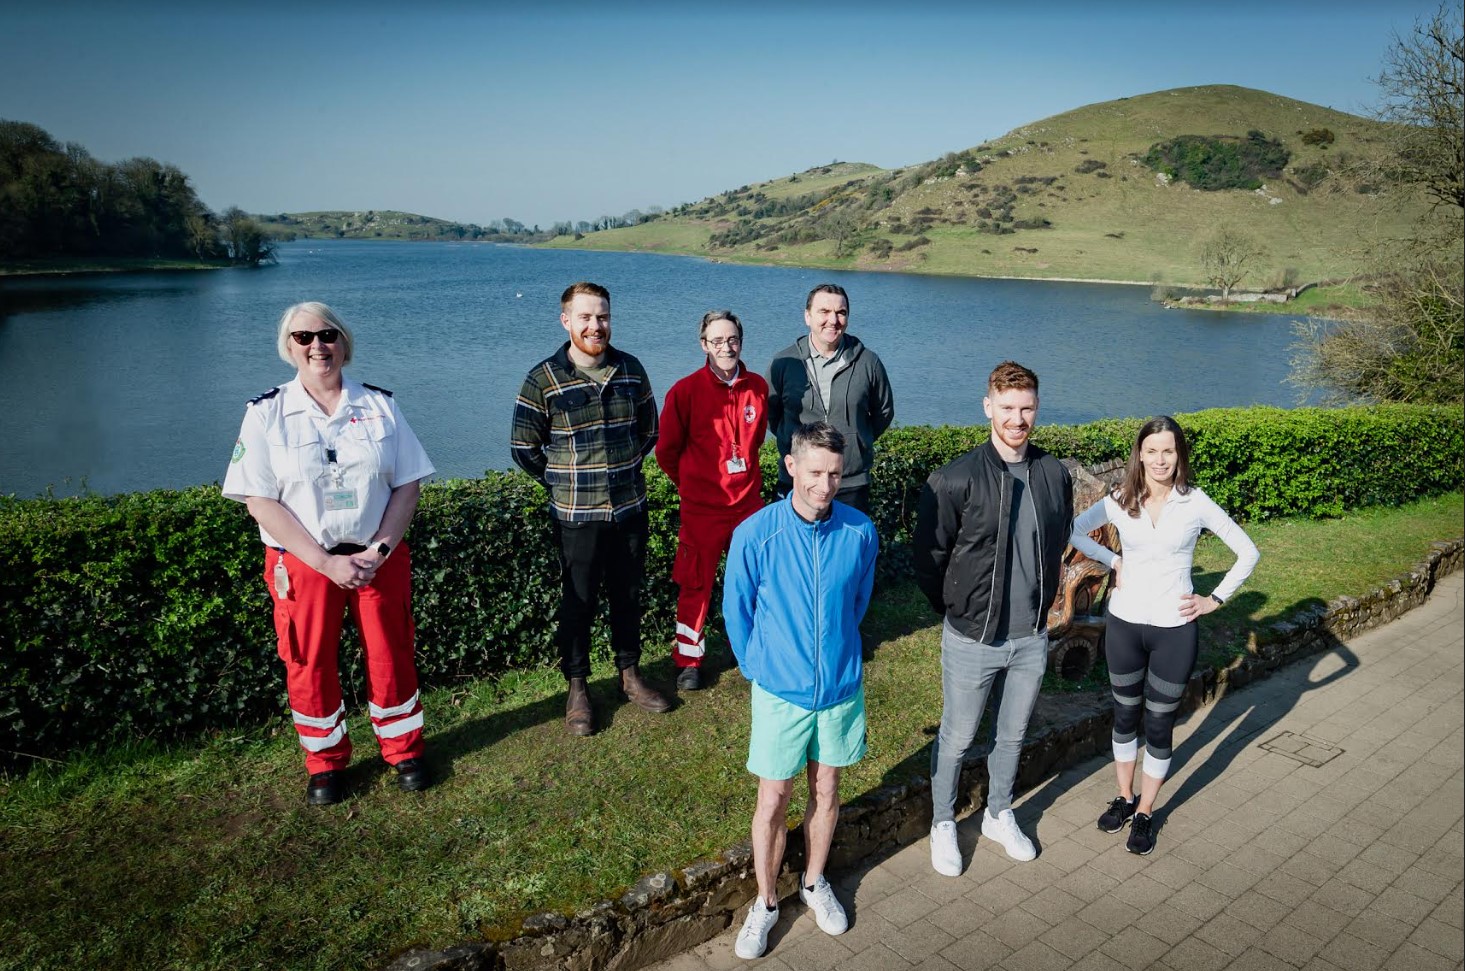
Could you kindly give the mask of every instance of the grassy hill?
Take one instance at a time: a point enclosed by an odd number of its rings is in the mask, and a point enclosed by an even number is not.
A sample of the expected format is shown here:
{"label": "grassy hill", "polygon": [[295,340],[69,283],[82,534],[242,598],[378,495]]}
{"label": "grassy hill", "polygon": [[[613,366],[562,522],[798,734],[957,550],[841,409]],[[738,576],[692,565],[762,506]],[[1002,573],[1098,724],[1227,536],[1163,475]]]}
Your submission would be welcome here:
{"label": "grassy hill", "polygon": [[363,211],[323,211],[253,216],[273,239],[288,240],[299,238],[314,239],[476,240],[495,242],[533,242],[545,239],[548,234],[527,232],[509,233],[486,228],[470,223],[461,223],[407,212],[384,210]]}
{"label": "grassy hill", "polygon": [[[1227,223],[1254,238],[1267,252],[1242,287],[1343,278],[1370,272],[1369,241],[1404,235],[1424,206],[1419,199],[1357,189],[1324,176],[1347,160],[1382,153],[1382,125],[1368,119],[1257,90],[1218,85],[1165,91],[1091,105],[1017,128],[1004,136],[920,165],[893,170],[845,162],[742,187],[669,211],[635,227],[554,239],[548,246],[695,254],[735,261],[987,276],[1099,279],[1144,283],[1203,284],[1198,257],[1200,242],[1215,227]],[[1240,142],[1253,130],[1280,142],[1291,155],[1283,172],[1257,189],[1202,190],[1161,176],[1142,161],[1152,145],[1183,135],[1217,136]],[[1302,135],[1324,129],[1333,136],[1329,144],[1307,144]]]}

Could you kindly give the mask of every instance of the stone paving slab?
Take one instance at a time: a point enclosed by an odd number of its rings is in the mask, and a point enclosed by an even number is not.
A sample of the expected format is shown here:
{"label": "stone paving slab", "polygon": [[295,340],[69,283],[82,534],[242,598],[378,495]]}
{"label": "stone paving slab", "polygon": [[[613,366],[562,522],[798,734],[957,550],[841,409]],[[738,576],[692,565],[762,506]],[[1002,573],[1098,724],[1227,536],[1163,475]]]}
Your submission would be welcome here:
{"label": "stone paving slab", "polygon": [[[983,837],[976,814],[958,822],[959,842],[969,866],[959,879],[935,875],[923,840],[858,871],[830,876],[852,919],[849,931],[836,939],[823,935],[797,899],[787,901],[765,958],[747,963],[732,954],[737,929],[655,966],[656,971],[721,971],[742,966],[792,971],[843,969],[947,971],[1136,971],[1423,971],[1465,968],[1465,574],[1441,579],[1427,604],[1324,655],[1303,660],[1189,715],[1176,729],[1176,762],[1157,809],[1157,850],[1146,858],[1126,853],[1123,834],[1102,834],[1092,822],[1114,794],[1113,765],[1099,758],[1062,771],[1016,801],[1016,816],[1041,849],[1038,860],[1018,865]],[[1264,746],[1287,732],[1294,741]]]}

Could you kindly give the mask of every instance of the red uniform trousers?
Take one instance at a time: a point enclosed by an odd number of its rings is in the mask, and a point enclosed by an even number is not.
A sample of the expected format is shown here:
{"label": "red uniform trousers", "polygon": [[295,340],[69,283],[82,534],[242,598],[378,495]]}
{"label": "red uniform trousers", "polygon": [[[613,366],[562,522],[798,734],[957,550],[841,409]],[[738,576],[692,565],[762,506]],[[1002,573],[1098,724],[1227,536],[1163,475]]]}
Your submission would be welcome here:
{"label": "red uniform trousers", "polygon": [[[409,551],[404,543],[394,549],[368,586],[346,591],[287,552],[267,547],[264,576],[273,600],[279,654],[286,667],[289,703],[310,774],[346,768],[351,755],[337,659],[344,611],[349,606],[361,635],[366,655],[366,683],[370,718],[383,758],[390,764],[423,756],[423,717],[414,662],[415,625],[411,614],[411,575]],[[283,558],[290,587],[283,599],[276,590],[274,566]]]}
{"label": "red uniform trousers", "polygon": [[729,548],[732,534],[737,525],[762,507],[761,497],[754,493],[750,502],[737,509],[699,507],[683,503],[677,549],[671,577],[679,586],[676,632],[673,655],[677,667],[700,667],[705,653],[705,640],[702,632],[709,610],[719,561]]}

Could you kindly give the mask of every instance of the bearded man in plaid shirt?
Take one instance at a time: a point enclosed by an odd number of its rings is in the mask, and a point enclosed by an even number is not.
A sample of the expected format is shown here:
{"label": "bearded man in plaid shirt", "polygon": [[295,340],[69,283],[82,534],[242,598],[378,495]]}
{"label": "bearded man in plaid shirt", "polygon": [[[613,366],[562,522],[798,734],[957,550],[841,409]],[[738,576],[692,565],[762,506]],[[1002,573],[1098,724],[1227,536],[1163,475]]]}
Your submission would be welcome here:
{"label": "bearded man in plaid shirt", "polygon": [[609,600],[612,644],[621,695],[650,713],[670,711],[670,701],[641,678],[641,596],[648,531],[646,486],[641,466],[657,440],[657,408],[650,382],[638,359],[611,346],[610,296],[606,287],[581,281],[563,291],[560,320],[570,338],[557,352],[530,370],[515,404],[510,445],[515,462],[549,490],[551,521],[561,561],[562,600],[557,615],[556,639],[568,688],[565,725],[571,735],[584,736],[594,733],[594,718],[586,685],[590,672],[590,632],[602,582]]}

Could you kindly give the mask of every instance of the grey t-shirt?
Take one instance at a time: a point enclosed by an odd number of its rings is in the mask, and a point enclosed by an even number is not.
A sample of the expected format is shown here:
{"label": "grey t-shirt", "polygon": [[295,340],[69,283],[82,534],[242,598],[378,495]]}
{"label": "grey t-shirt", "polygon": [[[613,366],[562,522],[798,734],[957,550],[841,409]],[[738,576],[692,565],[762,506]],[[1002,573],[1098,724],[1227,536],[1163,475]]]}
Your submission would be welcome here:
{"label": "grey t-shirt", "polygon": [[821,355],[810,346],[810,368],[815,378],[819,395],[819,404],[827,417],[829,413],[829,403],[832,393],[832,384],[835,374],[840,370],[845,350],[844,342],[842,338],[840,343],[827,358]]}
{"label": "grey t-shirt", "polygon": [[1038,602],[1040,598],[1038,536],[1035,504],[1031,496],[1028,481],[1028,462],[1006,463],[1007,470],[1013,478],[1013,498],[1010,515],[1005,583],[1007,594],[999,612],[998,627],[1004,639],[1032,636],[1035,630],[1046,626],[1046,618],[1038,619]]}

